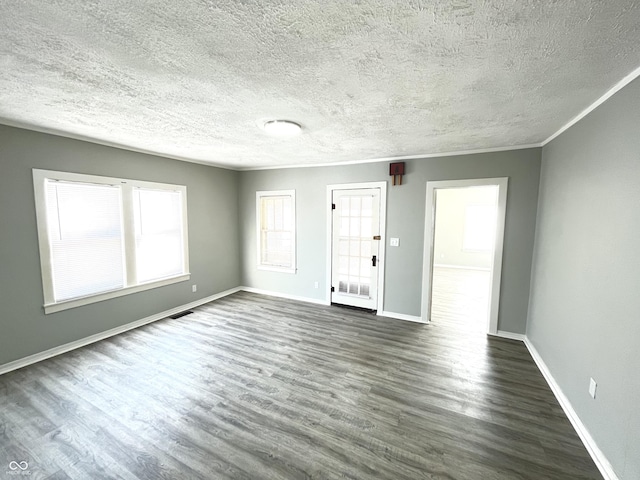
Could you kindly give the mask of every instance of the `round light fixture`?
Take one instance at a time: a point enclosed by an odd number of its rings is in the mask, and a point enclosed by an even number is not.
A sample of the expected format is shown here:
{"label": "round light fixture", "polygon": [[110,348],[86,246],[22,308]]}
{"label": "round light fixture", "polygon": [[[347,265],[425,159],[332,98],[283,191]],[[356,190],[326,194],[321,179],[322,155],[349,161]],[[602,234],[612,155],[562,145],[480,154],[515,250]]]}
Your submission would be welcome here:
{"label": "round light fixture", "polygon": [[264,123],[263,127],[264,131],[270,135],[277,136],[292,136],[300,133],[302,128],[299,124],[291,121],[285,120],[272,120]]}

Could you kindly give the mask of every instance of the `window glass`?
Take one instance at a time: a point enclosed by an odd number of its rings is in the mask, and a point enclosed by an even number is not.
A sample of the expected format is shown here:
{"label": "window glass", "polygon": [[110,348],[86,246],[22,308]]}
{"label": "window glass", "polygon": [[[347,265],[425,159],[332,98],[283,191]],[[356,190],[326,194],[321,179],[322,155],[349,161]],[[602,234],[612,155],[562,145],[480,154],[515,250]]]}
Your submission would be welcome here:
{"label": "window glass", "polygon": [[289,271],[295,271],[295,194],[293,190],[284,192],[257,192],[258,244],[258,267],[262,268]]}
{"label": "window glass", "polygon": [[50,233],[51,257],[53,277],[54,297],[56,301],[65,300],[121,288],[125,285],[125,274],[123,266],[123,247],[122,214],[119,187],[47,181],[47,216]]}
{"label": "window glass", "polygon": [[33,174],[45,309],[45,314],[188,279],[188,250],[186,214],[186,187],[182,186],[34,169]]}
{"label": "window glass", "polygon": [[143,283],[175,275],[182,273],[183,257],[181,203],[181,194],[177,192],[156,190],[134,189],[134,211],[136,238],[137,281]]}
{"label": "window glass", "polygon": [[495,206],[474,205],[466,207],[464,232],[463,241],[463,250],[476,251],[491,251],[494,247],[496,227],[497,211]]}

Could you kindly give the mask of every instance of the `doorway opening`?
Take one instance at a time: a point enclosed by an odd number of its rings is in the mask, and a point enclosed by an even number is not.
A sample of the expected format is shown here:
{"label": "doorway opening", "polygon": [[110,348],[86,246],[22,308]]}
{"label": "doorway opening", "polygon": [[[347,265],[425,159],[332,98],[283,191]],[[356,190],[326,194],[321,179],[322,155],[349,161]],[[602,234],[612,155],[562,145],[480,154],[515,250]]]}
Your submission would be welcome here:
{"label": "doorway opening", "polygon": [[332,185],[327,187],[329,203],[328,226],[328,276],[332,284],[328,294],[328,303],[343,305],[374,311],[382,311],[384,264],[384,242],[382,238],[385,222],[386,182],[371,182],[371,183]]}
{"label": "doorway opening", "polygon": [[427,204],[425,228],[425,262],[423,276],[423,319],[471,331],[497,334],[498,314],[507,183],[507,178],[427,182]]}

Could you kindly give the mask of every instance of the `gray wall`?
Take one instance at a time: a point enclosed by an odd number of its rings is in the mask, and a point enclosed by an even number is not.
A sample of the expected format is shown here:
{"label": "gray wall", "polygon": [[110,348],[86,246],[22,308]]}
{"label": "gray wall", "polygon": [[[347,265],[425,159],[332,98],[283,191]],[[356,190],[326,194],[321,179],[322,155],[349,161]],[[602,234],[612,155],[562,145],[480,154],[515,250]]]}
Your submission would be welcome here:
{"label": "gray wall", "polygon": [[491,206],[497,209],[497,187],[476,187],[472,188],[461,188],[439,189],[437,191],[434,249],[434,264],[480,268],[490,270],[492,266],[493,255],[491,251],[473,251],[464,249],[466,214],[467,207],[476,205]]}
{"label": "gray wall", "polygon": [[[495,177],[509,177],[499,329],[516,333],[525,333],[540,165],[540,148],[494,153],[412,160],[406,162],[406,172],[402,186],[389,186],[387,204],[387,246],[389,237],[400,237],[400,247],[387,248],[384,307],[386,311],[416,316],[420,316],[421,308],[422,268],[426,185],[427,180],[442,180]],[[243,285],[251,287],[320,300],[324,300],[329,281],[326,277],[326,218],[327,210],[326,185],[355,182],[388,181],[388,162],[295,169],[284,169],[242,172],[240,183],[240,202],[242,255],[243,259],[242,276]],[[298,265],[297,275],[256,270],[255,191],[276,189],[296,189]],[[319,289],[313,288],[316,281],[321,285]]]}
{"label": "gray wall", "polygon": [[[640,326],[640,80],[635,80],[574,126],[544,147],[530,307],[527,334],[579,416],[620,477],[624,479],[640,478]],[[590,376],[598,382],[597,398],[593,400],[587,393]]]}
{"label": "gray wall", "polygon": [[[238,176],[236,172],[162,158],[0,125],[0,365],[42,351],[113,328],[240,285],[237,197]],[[39,168],[187,185],[191,280],[44,316],[33,188],[31,168]],[[190,292],[193,283],[198,285],[197,293]]]}

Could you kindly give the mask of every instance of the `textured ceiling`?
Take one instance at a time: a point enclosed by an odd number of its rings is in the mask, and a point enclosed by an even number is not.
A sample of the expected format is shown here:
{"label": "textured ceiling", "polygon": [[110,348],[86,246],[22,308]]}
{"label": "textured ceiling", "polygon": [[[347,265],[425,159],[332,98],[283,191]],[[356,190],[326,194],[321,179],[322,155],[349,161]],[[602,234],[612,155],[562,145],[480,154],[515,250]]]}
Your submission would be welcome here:
{"label": "textured ceiling", "polygon": [[[371,1],[323,0],[146,0],[1,0],[0,5],[0,122],[64,134],[171,156],[237,168],[326,163],[537,144],[546,139],[640,64],[640,1],[517,0]],[[303,135],[288,139],[271,138],[256,126],[261,120],[287,118],[303,124]]]}

